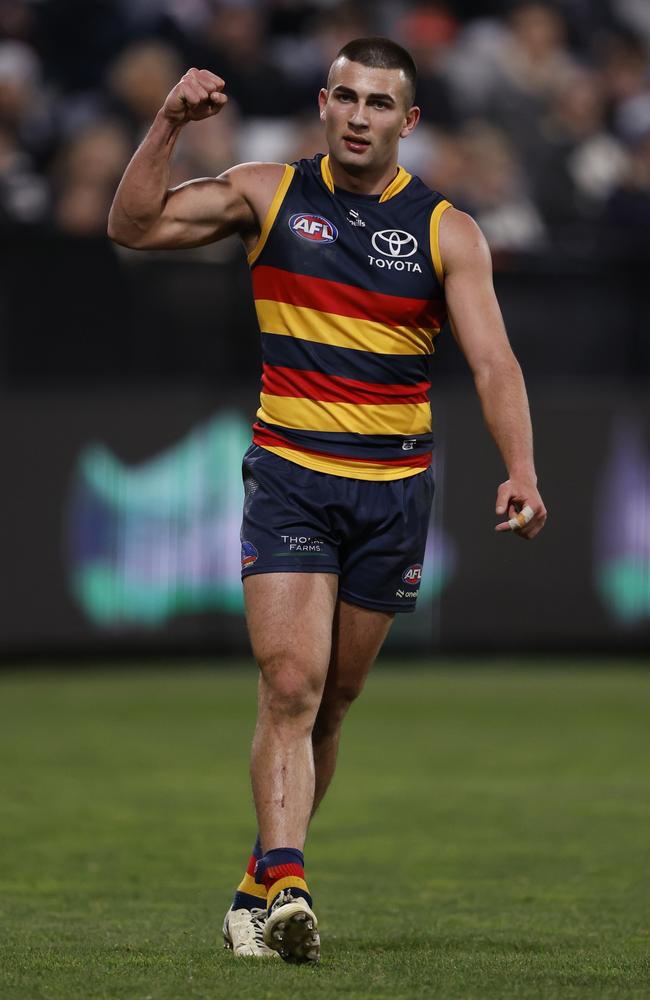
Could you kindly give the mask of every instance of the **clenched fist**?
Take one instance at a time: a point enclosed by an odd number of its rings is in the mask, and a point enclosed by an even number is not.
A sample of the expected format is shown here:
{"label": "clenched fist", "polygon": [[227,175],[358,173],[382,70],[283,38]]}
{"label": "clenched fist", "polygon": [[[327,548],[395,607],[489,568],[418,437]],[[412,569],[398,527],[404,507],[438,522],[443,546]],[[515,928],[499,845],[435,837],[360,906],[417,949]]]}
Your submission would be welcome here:
{"label": "clenched fist", "polygon": [[227,101],[227,96],[223,93],[224,81],[210,71],[191,68],[168,95],[162,109],[165,117],[174,124],[183,125],[190,121],[199,121],[217,114]]}

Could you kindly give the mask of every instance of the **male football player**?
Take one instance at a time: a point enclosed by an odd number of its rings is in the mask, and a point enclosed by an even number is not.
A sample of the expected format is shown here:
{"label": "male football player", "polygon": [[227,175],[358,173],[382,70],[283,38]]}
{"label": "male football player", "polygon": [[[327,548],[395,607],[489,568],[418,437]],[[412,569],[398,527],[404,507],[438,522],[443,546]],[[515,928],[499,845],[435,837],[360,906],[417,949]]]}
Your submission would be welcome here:
{"label": "male football player", "polygon": [[252,749],[251,773],[258,828],[256,846],[223,927],[226,942],[238,955],[277,956],[291,962],[317,962],[320,952],[317,921],[305,876],[303,850],[309,822],[334,775],[341,722],[360,690],[396,613],[415,609],[433,490],[428,365],[434,339],[446,316],[472,371],[486,421],[509,473],[496,495],[497,530],[532,539],[542,528],[547,515],[537,488],[528,402],[520,368],[510,348],[492,285],[490,253],[475,222],[398,165],[398,145],[416,129],[420,112],[415,103],[415,66],[408,52],[388,39],[372,38],[349,42],[336,57],[318,101],[329,153],[293,164],[249,163],[169,189],[169,159],[183,126],[218,114],[225,104],[224,81],[209,70],[190,69],[173,88],[124,174],[111,210],[108,235],[125,246],[144,249],[194,247],[238,233],[247,252],[262,339],[263,375],[260,405],[243,467],[245,494],[242,530],[242,570],[248,630],[260,674],[257,724]]}

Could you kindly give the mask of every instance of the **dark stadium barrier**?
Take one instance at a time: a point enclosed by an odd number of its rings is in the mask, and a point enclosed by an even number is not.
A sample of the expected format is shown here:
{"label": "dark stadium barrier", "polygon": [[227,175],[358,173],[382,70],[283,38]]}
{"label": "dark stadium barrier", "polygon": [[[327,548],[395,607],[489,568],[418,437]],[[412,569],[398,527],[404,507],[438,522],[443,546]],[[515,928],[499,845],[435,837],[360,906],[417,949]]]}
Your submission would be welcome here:
{"label": "dark stadium barrier", "polygon": [[[219,392],[164,387],[160,389],[29,392],[5,394],[0,403],[0,440],[4,465],[1,528],[3,570],[0,580],[0,654],[30,653],[198,650],[231,652],[246,649],[239,579],[240,464],[255,409],[254,390]],[[464,650],[646,648],[650,637],[650,403],[646,393],[603,382],[592,387],[539,383],[532,397],[540,485],[550,513],[547,530],[532,544],[493,532],[495,491],[504,474],[496,450],[483,426],[476,397],[468,386],[446,391],[433,387],[437,490],[417,613],[400,616],[391,640],[395,649]]]}

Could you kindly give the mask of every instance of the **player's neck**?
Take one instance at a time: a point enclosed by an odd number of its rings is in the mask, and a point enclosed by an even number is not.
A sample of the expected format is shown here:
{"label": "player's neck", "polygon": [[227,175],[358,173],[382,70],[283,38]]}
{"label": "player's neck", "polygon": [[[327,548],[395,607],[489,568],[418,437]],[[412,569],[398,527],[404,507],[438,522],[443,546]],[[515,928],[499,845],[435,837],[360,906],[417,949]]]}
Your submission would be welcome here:
{"label": "player's neck", "polygon": [[329,166],[333,182],[335,187],[355,194],[372,195],[381,195],[394,179],[398,171],[397,161],[393,162],[377,171],[351,174],[329,154]]}

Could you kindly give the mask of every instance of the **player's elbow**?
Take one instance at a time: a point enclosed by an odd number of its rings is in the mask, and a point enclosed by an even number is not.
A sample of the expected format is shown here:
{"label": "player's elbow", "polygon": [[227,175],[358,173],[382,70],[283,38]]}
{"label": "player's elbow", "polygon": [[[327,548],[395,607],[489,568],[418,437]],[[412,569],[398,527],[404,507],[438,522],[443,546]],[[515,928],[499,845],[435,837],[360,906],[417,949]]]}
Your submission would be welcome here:
{"label": "player's elbow", "polygon": [[107,236],[114,242],[122,246],[132,249],[147,249],[151,242],[151,234],[152,226],[150,220],[142,220],[132,218],[113,204],[109,212],[107,223]]}
{"label": "player's elbow", "polygon": [[127,226],[117,223],[109,217],[107,228],[107,234],[110,240],[124,247],[131,249],[147,249],[148,246],[146,233],[131,226]]}

